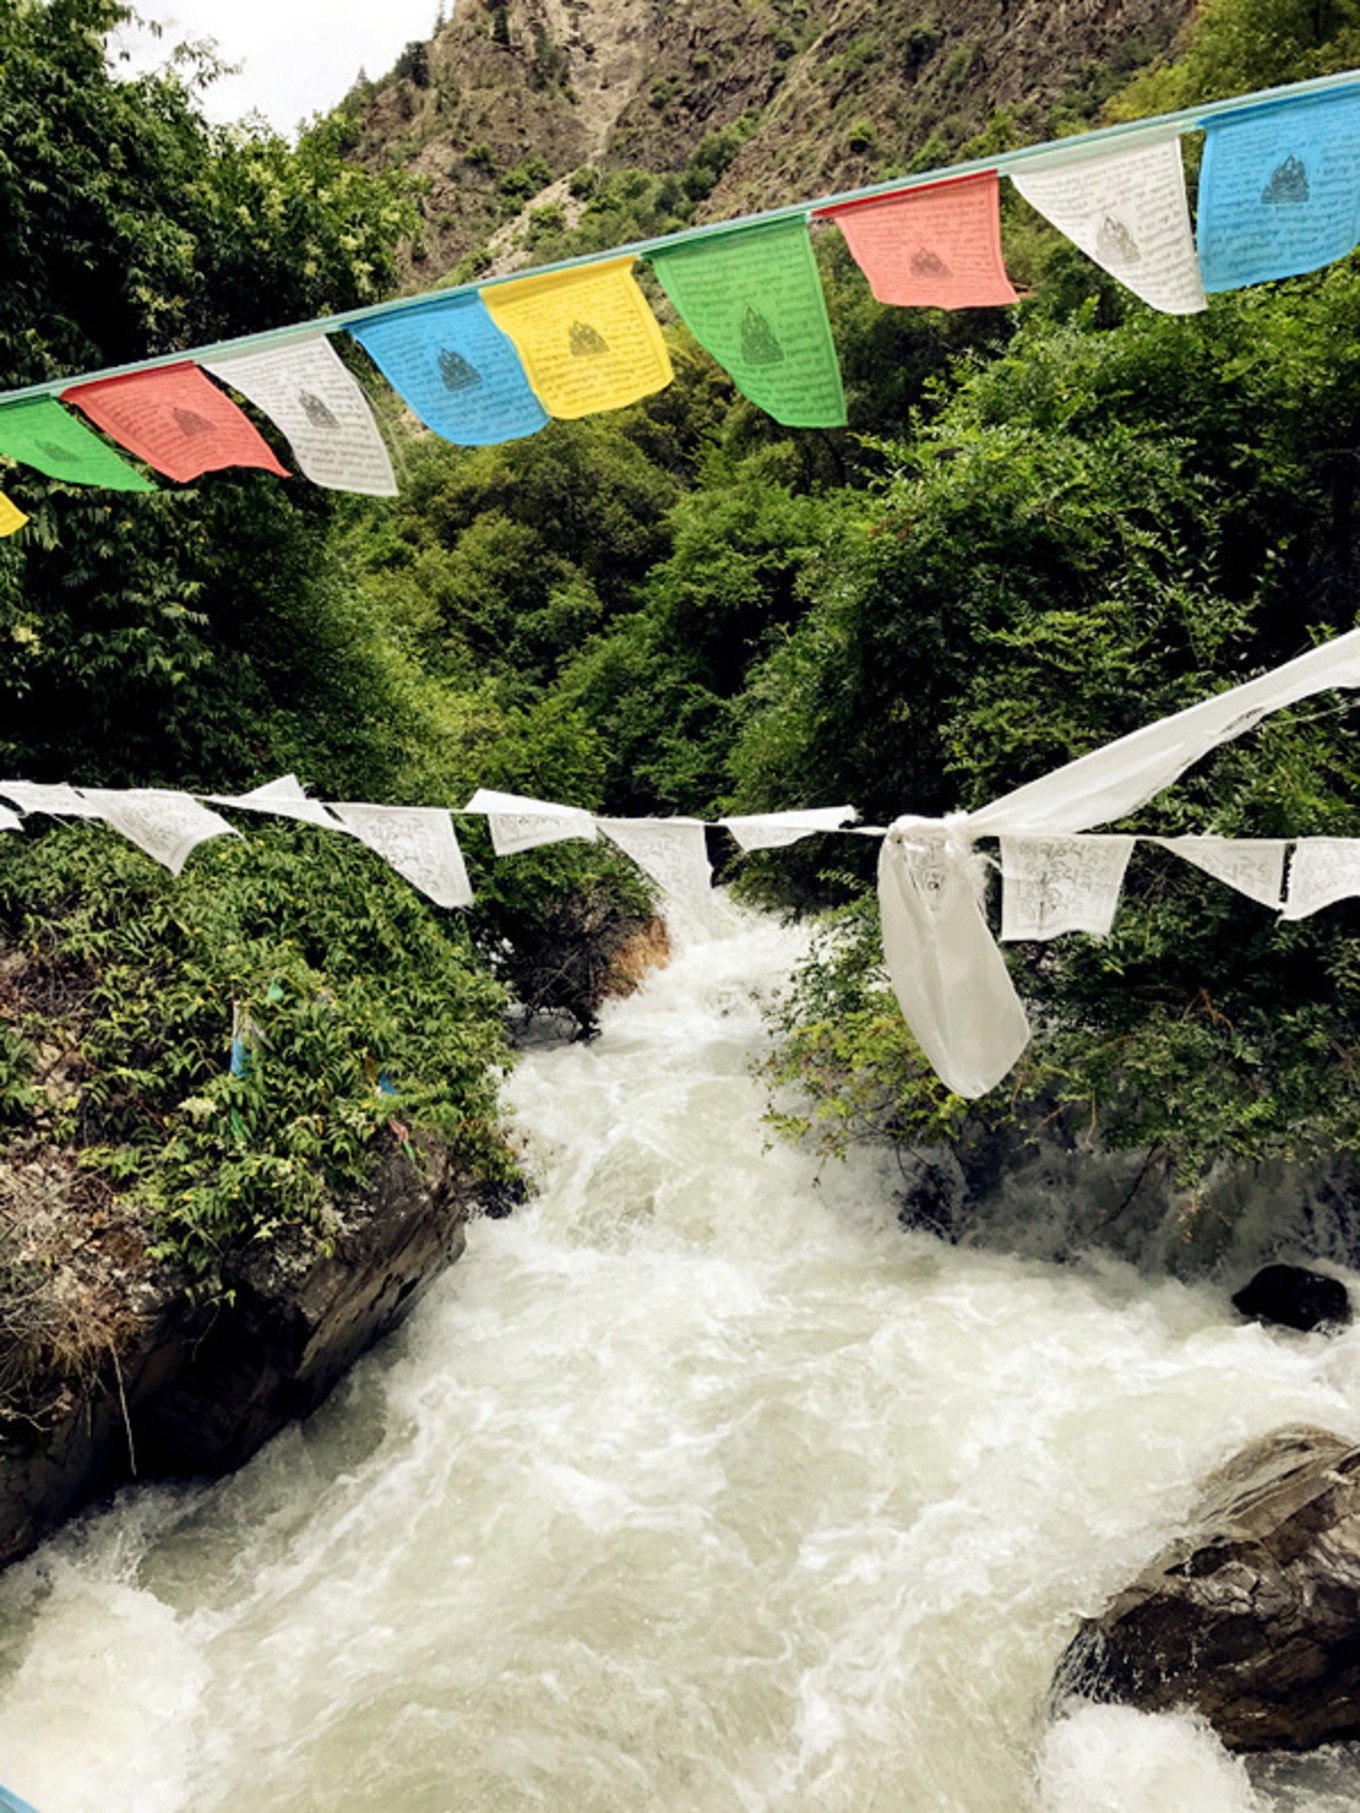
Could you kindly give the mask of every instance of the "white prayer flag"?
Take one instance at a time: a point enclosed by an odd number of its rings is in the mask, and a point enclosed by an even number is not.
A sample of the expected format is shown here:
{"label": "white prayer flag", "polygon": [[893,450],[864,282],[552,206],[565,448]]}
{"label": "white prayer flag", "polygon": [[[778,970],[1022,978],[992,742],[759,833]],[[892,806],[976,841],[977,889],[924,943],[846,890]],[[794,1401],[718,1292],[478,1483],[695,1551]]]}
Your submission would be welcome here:
{"label": "white prayer flag", "polygon": [[149,789],[111,790],[83,788],[78,791],[98,817],[178,876],[188,856],[199,843],[219,835],[236,836],[234,829],[218,814],[210,811],[191,796],[169,790]]}
{"label": "white prayer flag", "polygon": [[484,813],[487,817],[495,854],[502,856],[569,839],[597,840],[597,831],[593,817],[585,810],[487,789],[478,789],[463,810],[467,813]]}
{"label": "white prayer flag", "polygon": [[729,830],[743,851],[786,847],[816,832],[836,830],[856,816],[856,809],[850,805],[721,818],[718,822]]}
{"label": "white prayer flag", "polygon": [[1021,1055],[1030,1037],[1028,1020],[981,910],[982,869],[964,841],[941,822],[901,819],[884,840],[879,863],[879,893],[885,958],[894,992],[907,1023],[930,1065],[953,1092],[967,1098],[982,1096],[999,1083]]}
{"label": "white prayer flag", "polygon": [[21,829],[23,821],[21,815],[0,804],[0,832]]}
{"label": "white prayer flag", "polygon": [[266,813],[316,825],[340,833],[348,834],[348,827],[341,824],[323,803],[309,798],[294,775],[288,774],[241,795],[228,796],[215,794],[201,796],[215,804]]}
{"label": "white prayer flag", "polygon": [[604,834],[658,883],[664,893],[673,898],[700,905],[706,904],[711,890],[711,870],[707,858],[703,822],[689,818],[661,819],[598,819],[597,823]]}
{"label": "white prayer flag", "polygon": [[1360,629],[1326,642],[1274,670],[1125,736],[1005,795],[968,817],[968,835],[1075,833],[1131,814],[1216,746],[1247,731],[1268,714],[1328,688],[1360,688]]}
{"label": "white prayer flag", "polygon": [[364,395],[324,334],[312,334],[254,352],[231,353],[200,361],[202,367],[249,399],[276,423],[288,440],[301,471],[316,484],[328,488],[371,495],[396,495],[398,489],[384,444]]}
{"label": "white prayer flag", "polygon": [[1288,894],[1282,914],[1285,919],[1298,920],[1342,899],[1360,895],[1360,839],[1314,837],[1297,840],[1289,864]]}
{"label": "white prayer flag", "polygon": [[1206,305],[1188,211],[1179,132],[1139,135],[1133,142],[1100,151],[1060,151],[1019,165],[1009,173],[1018,191],[1088,256],[1151,306],[1177,315],[1202,311]]}
{"label": "white prayer flag", "polygon": [[1100,937],[1109,935],[1134,841],[1131,836],[1028,837],[1009,835],[1000,839],[1003,882],[1001,939],[1005,941],[1046,939],[1069,931],[1081,931]]}
{"label": "white prayer flag", "polygon": [[90,819],[98,816],[96,810],[84,800],[75,788],[65,783],[34,783],[23,781],[2,781],[0,785],[0,794],[27,813],[43,813],[54,816]]}
{"label": "white prayer flag", "polygon": [[333,804],[331,809],[355,835],[436,904],[448,908],[471,906],[474,896],[448,810],[440,808],[396,807],[358,803]]}
{"label": "white prayer flag", "polygon": [[1211,836],[1182,836],[1153,840],[1220,881],[1258,902],[1272,908],[1279,908],[1283,891],[1287,840],[1235,839]]}

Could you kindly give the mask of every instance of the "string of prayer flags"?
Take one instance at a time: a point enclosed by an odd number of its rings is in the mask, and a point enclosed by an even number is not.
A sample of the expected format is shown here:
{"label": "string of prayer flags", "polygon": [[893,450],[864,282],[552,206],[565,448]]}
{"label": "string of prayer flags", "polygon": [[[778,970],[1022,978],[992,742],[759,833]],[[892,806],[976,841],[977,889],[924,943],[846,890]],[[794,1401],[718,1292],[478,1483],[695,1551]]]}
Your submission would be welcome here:
{"label": "string of prayer flags", "polygon": [[279,816],[348,834],[348,828],[339,822],[323,803],[308,798],[295,776],[288,774],[258,787],[243,795],[209,795],[203,796],[215,804]]}
{"label": "string of prayer flags", "polygon": [[707,903],[711,889],[711,869],[707,859],[705,831],[702,821],[686,818],[658,820],[601,818],[596,822],[607,838],[656,881],[664,894],[676,901],[702,906]]}
{"label": "string of prayer flags", "polygon": [[1283,891],[1287,840],[1235,839],[1210,836],[1180,836],[1153,840],[1220,881],[1267,907],[1279,908]]}
{"label": "string of prayer flags", "polygon": [[667,295],[692,334],[731,376],[740,391],[783,426],[840,427],[847,421],[844,394],[822,287],[804,218],[782,220],[712,236],[704,236],[647,254]]}
{"label": "string of prayer flags", "polygon": [[16,532],[31,519],[22,511],[6,495],[0,494],[0,538],[6,537]]}
{"label": "string of prayer flags", "polygon": [[445,297],[429,304],[391,312],[351,325],[348,329],[420,421],[443,438],[464,446],[492,445],[525,437],[544,427],[550,418],[530,386],[517,351],[493,321],[478,295]]}
{"label": "string of prayer flags", "polygon": [[151,370],[75,386],[62,393],[62,399],[80,408],[99,428],[147,463],[178,482],[187,483],[208,472],[236,466],[258,467],[282,477],[290,476],[244,413],[194,363],[185,361]]}
{"label": "string of prayer flags", "polygon": [[447,909],[472,905],[473,893],[448,810],[438,808],[398,807],[356,803],[334,804],[331,809],[347,829],[436,904]]}
{"label": "string of prayer flags", "polygon": [[1299,920],[1342,899],[1360,895],[1360,839],[1309,837],[1296,841],[1290,860],[1288,890],[1283,916],[1287,920]]}
{"label": "string of prayer flags", "polygon": [[1202,311],[1206,305],[1189,217],[1179,134],[1163,132],[1138,136],[1134,141],[1105,151],[1061,151],[1020,164],[1009,175],[1026,200],[1092,259],[1153,308],[1176,315]]}
{"label": "string of prayer flags", "polygon": [[1345,256],[1360,242],[1360,183],[1356,175],[1360,152],[1360,95],[1352,91],[1312,97],[1208,119],[1199,184],[1197,230],[1204,289],[1216,292],[1311,271]]}
{"label": "string of prayer flags", "polygon": [[1000,839],[1003,882],[1001,940],[1044,940],[1065,932],[1080,931],[1102,938],[1110,933],[1135,839],[1125,835],[1038,837],[1003,835]]}
{"label": "string of prayer flags", "polygon": [[835,221],[878,301],[899,306],[954,309],[1006,305],[1018,299],[1005,270],[1000,231],[998,173],[991,171],[835,207],[818,216]]}
{"label": "string of prayer flags", "polygon": [[559,272],[527,277],[484,289],[483,301],[494,322],[515,344],[534,392],[552,416],[567,420],[622,407],[668,386],[673,376],[669,355],[658,324],[633,275],[634,257],[630,255]]}
{"label": "string of prayer flags", "polygon": [[201,360],[204,369],[246,397],[274,422],[287,439],[302,474],[322,488],[379,496],[396,495],[398,489],[386,449],[364,395],[324,334],[314,334],[265,349]]}
{"label": "string of prayer flags", "polygon": [[63,783],[33,783],[20,780],[12,781],[0,781],[0,795],[14,804],[24,813],[42,813],[60,817],[93,818],[98,816],[96,809],[73,787]]}
{"label": "string of prayer flags", "polygon": [[856,809],[850,805],[754,815],[726,816],[717,822],[727,828],[743,851],[786,847],[814,833],[836,830],[856,816]]}
{"label": "string of prayer flags", "polygon": [[96,816],[178,876],[189,854],[200,843],[218,835],[238,835],[220,815],[211,811],[187,794],[157,789],[112,790],[81,788],[81,796],[94,810]]}
{"label": "string of prayer flags", "polygon": [[465,813],[484,813],[487,817],[493,848],[498,857],[570,839],[597,840],[597,831],[593,817],[584,810],[488,789],[479,789],[463,809]]}
{"label": "string of prayer flags", "polygon": [[0,408],[0,453],[60,481],[131,492],[154,492],[155,486],[82,423],[71,416],[53,397],[26,398]]}

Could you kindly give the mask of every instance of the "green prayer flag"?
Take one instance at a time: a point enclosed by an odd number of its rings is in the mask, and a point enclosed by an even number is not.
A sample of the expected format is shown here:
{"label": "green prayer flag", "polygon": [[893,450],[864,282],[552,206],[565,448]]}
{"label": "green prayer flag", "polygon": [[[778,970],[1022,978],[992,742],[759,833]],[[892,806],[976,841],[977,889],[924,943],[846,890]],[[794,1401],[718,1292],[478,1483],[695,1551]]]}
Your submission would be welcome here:
{"label": "green prayer flag", "polygon": [[0,453],[64,482],[102,486],[109,489],[141,492],[154,491],[156,487],[52,397],[34,397],[0,407]]}
{"label": "green prayer flag", "polygon": [[663,288],[692,334],[732,376],[740,391],[784,426],[839,427],[846,422],[845,399],[823,293],[804,218],[798,217],[691,240],[648,254]]}

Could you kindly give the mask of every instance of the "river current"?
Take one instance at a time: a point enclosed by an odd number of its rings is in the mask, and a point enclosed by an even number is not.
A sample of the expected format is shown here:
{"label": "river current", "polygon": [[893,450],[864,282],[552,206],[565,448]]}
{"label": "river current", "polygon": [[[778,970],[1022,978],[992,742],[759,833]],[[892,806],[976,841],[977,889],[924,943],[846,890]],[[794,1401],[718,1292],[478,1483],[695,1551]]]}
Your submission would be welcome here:
{"label": "river current", "polygon": [[508,1220],[474,1222],[465,1256],[317,1413],[218,1486],[133,1487],[0,1578],[0,1780],[44,1813],[529,1813],[1182,1813],[1339,1813],[1360,1801],[1355,1751],[1242,1765],[1190,1720],[1091,1707],[1055,1720],[1045,1705],[1052,1668],[1073,1629],[1184,1523],[1201,1476],[1245,1441],[1286,1421],[1313,1420],[1360,1439],[1360,1329],[1337,1339],[1285,1336],[1239,1322],[1220,1286],[1146,1275],[1111,1257],[1057,1263],[902,1231],[883,1154],[827,1165],[768,1141],[749,1061],[763,1040],[760,1001],[795,957],[799,935],[719,904],[713,936],[690,939],[637,997],[610,1007],[598,1042],[530,1050],[508,1089],[539,1194]]}

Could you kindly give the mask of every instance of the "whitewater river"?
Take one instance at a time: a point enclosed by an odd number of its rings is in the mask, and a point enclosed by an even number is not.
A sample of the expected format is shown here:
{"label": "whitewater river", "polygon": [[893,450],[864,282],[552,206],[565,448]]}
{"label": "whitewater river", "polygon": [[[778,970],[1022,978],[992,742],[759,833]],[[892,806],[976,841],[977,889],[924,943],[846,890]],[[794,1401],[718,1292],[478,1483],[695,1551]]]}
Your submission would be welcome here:
{"label": "whitewater river", "polygon": [[1290,1338],[1237,1323],[1220,1287],[1147,1278],[1115,1260],[1061,1265],[900,1231],[885,1159],[817,1169],[805,1155],[767,1147],[748,1057],[762,1039],[758,995],[790,960],[796,935],[725,909],[718,937],[692,943],[637,998],[611,1008],[596,1044],[529,1052],[511,1093],[541,1195],[508,1221],[474,1223],[467,1252],[394,1339],[366,1359],[320,1413],[217,1487],[133,1489],[0,1579],[0,1779],[44,1813],[520,1813],[731,1813],[768,1808],[835,1813],[1216,1813],[1355,1807],[1360,1771],[1346,1752],[1243,1768],[1189,1721],[1092,1708],[1054,1724],[1044,1707],[1050,1674],[1071,1630],[1179,1527],[1201,1474],[1250,1437],[1300,1418],[1360,1436],[1360,1336]]}

